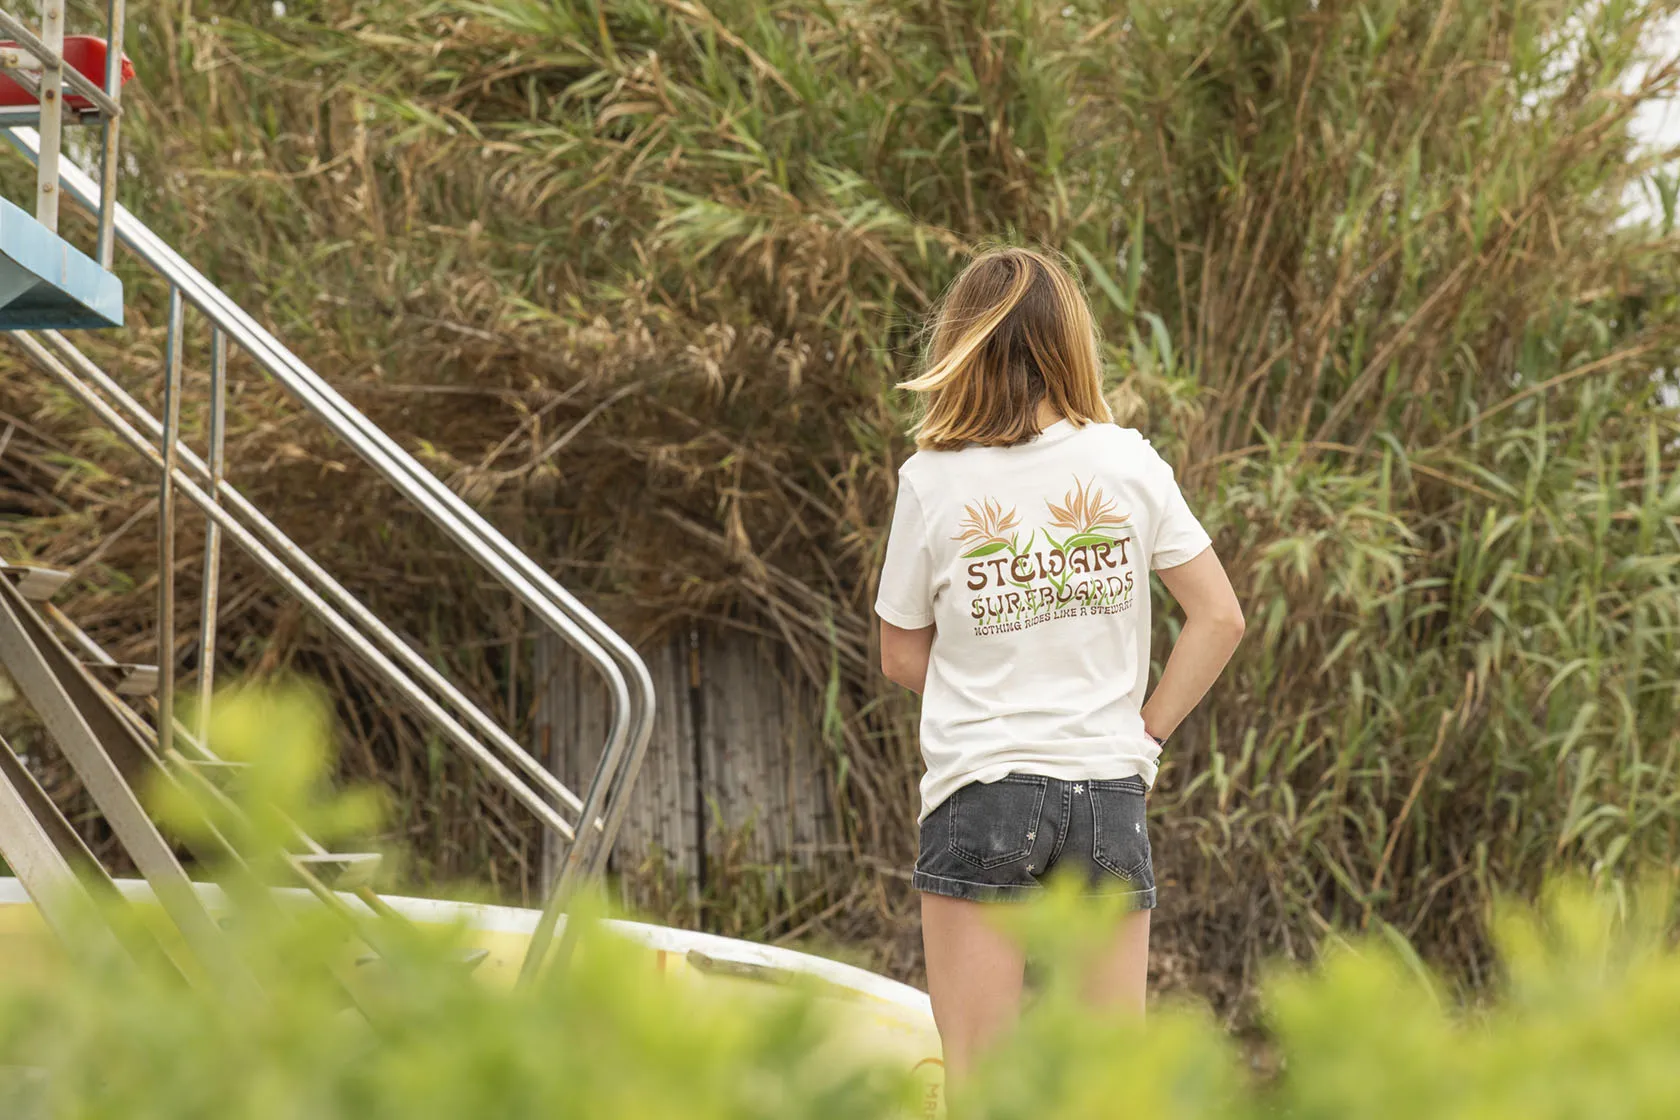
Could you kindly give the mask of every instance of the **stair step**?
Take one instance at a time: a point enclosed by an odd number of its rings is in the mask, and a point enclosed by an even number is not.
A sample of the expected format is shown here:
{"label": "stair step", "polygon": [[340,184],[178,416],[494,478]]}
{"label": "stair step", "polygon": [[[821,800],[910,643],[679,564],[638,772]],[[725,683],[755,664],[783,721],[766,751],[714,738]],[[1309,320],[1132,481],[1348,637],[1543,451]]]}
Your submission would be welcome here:
{"label": "stair step", "polygon": [[72,577],[70,572],[35,566],[6,564],[0,567],[0,574],[13,581],[25,598],[32,602],[41,602],[49,599]]}
{"label": "stair step", "polygon": [[159,671],[156,665],[83,661],[83,665],[99,682],[118,694],[126,696],[147,696],[156,694],[158,685]]}
{"label": "stair step", "polygon": [[0,331],[121,327],[124,323],[123,285],[120,279],[9,201],[0,198]]}
{"label": "stair step", "polygon": [[382,859],[382,854],[375,852],[353,853],[298,853],[287,856],[293,865],[312,874],[331,889],[348,889],[369,882],[374,875]]}

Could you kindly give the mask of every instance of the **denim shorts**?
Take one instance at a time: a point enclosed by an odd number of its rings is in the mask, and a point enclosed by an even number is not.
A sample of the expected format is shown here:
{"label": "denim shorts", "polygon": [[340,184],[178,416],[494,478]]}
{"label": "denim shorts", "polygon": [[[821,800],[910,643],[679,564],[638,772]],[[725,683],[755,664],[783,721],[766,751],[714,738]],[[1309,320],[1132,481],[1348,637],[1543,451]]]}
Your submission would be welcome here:
{"label": "denim shorts", "polygon": [[1034,774],[1011,773],[993,782],[973,782],[957,789],[921,822],[918,857],[911,880],[915,890],[975,901],[1024,900],[1043,888],[1047,875],[1078,874],[1084,893],[1127,896],[1134,909],[1154,909],[1157,900],[1145,814],[1146,785],[1140,776],[1103,780],[1069,781]]}

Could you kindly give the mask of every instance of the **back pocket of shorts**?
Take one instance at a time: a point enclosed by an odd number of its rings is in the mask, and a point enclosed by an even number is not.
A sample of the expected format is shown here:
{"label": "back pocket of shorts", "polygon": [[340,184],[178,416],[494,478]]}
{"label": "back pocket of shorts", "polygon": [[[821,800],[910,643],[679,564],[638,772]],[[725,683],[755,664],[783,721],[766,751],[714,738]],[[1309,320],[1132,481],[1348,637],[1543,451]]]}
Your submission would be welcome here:
{"label": "back pocket of shorts", "polygon": [[993,782],[974,782],[957,789],[950,797],[950,851],[978,867],[987,868],[1025,858],[1032,849],[1046,794],[1048,778],[1040,776],[1011,774]]}
{"label": "back pocket of shorts", "polygon": [[1151,854],[1147,831],[1145,787],[1140,778],[1089,783],[1093,821],[1093,857],[1096,863],[1112,873],[1131,880],[1144,880],[1150,868]]}

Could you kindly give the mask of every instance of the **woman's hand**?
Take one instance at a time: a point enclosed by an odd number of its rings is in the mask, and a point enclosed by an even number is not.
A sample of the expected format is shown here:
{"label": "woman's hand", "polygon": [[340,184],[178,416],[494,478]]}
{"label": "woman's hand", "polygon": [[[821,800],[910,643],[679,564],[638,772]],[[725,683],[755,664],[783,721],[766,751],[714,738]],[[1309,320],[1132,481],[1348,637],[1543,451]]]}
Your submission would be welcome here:
{"label": "woman's hand", "polygon": [[1141,711],[1147,732],[1161,740],[1167,738],[1200,701],[1231,658],[1245,631],[1244,617],[1226,572],[1211,546],[1185,564],[1155,572],[1185,612],[1186,622],[1174,644],[1158,684]]}

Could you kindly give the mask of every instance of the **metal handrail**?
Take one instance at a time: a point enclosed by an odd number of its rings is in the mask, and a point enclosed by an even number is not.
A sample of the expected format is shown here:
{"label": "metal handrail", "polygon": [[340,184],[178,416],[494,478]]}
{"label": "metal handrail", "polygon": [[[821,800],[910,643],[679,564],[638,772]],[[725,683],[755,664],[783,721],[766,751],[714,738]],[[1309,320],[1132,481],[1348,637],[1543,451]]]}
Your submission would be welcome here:
{"label": "metal handrail", "polygon": [[[522,976],[531,977],[546,956],[557,915],[580,880],[600,873],[623,816],[629,791],[651,736],[654,696],[648,669],[632,647],[332,388],[326,382],[126,209],[112,203],[91,178],[70,161],[60,160],[59,175],[63,190],[89,211],[111,211],[115,236],[164,278],[219,331],[246,352],[492,576],[517,596],[549,629],[589,660],[602,675],[611,696],[613,715],[601,760],[581,801],[580,820],[594,823],[574,837],[530,948]],[[182,473],[181,489],[247,551],[263,546]],[[32,128],[6,128],[6,137],[30,160],[40,159],[40,137]]]}
{"label": "metal handrail", "polygon": [[[505,730],[471,701],[339,583],[222,476],[216,461],[215,412],[212,408],[211,460],[207,463],[183,445],[179,458],[185,477],[207,489],[211,500],[223,501],[267,547],[321,591],[323,597],[375,639],[406,672],[444,698],[480,732],[569,808],[580,810],[583,802],[530,756]],[[151,440],[145,445],[153,450],[163,431],[162,423],[60,333],[43,330],[39,335],[71,369],[62,374],[52,367],[47,371],[96,411],[88,384],[115,403],[116,411]],[[210,630],[201,623],[201,641],[208,651]],[[554,826],[569,840],[573,837],[570,825]],[[206,595],[206,612],[214,611],[214,595]],[[213,583],[214,570],[206,569],[206,587]],[[207,533],[207,555],[212,558],[213,541]],[[456,738],[471,743],[471,736],[462,730]],[[213,348],[212,377],[219,363]],[[219,533],[219,523],[211,519],[210,527]],[[31,356],[40,361],[38,350],[30,349]],[[32,337],[19,331],[20,339]]]}
{"label": "metal handrail", "polygon": [[[570,837],[572,829],[546,802],[460,728],[451,715],[391,663],[365,636],[294,571],[282,557],[297,555],[296,545],[287,541],[291,551],[269,547],[190,476],[187,469],[177,466],[172,475],[174,486],[263,568],[323,621],[377,672],[381,677],[507,787],[549,827]],[[166,462],[157,446],[82,380],[30,333],[17,331],[13,337],[27,354],[161,474]],[[150,428],[160,423],[148,414]],[[223,497],[232,489],[224,484]]]}

